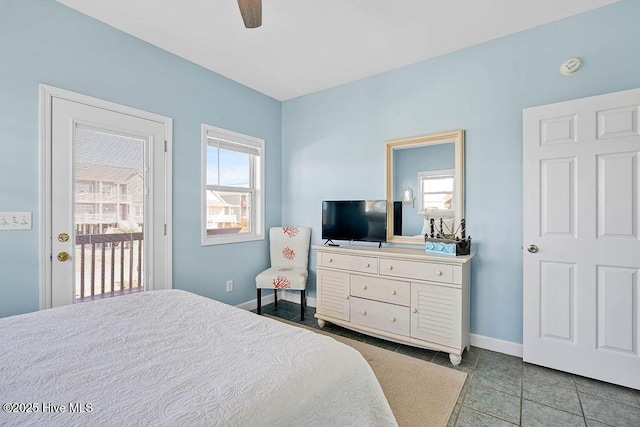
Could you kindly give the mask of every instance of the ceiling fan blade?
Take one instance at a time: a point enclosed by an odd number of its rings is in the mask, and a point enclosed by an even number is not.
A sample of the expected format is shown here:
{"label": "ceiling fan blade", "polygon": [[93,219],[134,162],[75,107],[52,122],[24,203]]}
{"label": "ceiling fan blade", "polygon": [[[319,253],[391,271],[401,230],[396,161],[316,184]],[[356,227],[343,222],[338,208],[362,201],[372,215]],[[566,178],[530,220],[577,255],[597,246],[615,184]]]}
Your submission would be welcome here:
{"label": "ceiling fan blade", "polygon": [[237,0],[240,11],[246,28],[256,28],[261,26],[262,22],[262,11],[261,0]]}

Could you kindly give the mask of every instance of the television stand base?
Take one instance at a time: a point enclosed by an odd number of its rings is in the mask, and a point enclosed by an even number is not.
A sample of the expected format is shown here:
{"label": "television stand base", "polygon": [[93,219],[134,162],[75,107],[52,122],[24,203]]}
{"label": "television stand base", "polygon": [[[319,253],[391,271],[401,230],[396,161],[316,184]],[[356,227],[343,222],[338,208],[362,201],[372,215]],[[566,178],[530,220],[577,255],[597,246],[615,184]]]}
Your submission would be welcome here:
{"label": "television stand base", "polygon": [[325,246],[326,245],[334,247],[339,247],[340,245],[335,243],[330,239],[329,239],[325,242]]}

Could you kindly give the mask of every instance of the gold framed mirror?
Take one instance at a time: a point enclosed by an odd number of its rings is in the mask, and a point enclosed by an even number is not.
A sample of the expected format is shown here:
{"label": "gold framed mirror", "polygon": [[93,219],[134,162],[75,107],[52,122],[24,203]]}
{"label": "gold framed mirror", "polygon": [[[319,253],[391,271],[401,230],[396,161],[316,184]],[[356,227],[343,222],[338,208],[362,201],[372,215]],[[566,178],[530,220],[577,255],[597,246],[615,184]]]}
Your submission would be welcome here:
{"label": "gold framed mirror", "polygon": [[[428,231],[429,221],[433,217],[439,227],[440,218],[444,220],[445,227],[456,229],[464,217],[464,130],[453,131],[387,141],[385,147],[386,175],[385,179],[388,208],[387,223],[387,242],[424,245],[424,234]],[[407,189],[411,189],[416,203],[406,203]]]}

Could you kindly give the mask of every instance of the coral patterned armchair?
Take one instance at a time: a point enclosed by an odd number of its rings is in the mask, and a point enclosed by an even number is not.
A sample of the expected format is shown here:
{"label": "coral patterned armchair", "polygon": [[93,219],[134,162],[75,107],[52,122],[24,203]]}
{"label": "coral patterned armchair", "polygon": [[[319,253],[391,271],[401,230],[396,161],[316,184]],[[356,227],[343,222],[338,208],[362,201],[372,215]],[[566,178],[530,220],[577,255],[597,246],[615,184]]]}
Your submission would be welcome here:
{"label": "coral patterned armchair", "polygon": [[308,273],[308,264],[311,229],[307,227],[274,227],[269,230],[271,267],[256,276],[257,298],[257,314],[261,314],[261,289],[274,289],[275,304],[277,308],[277,289],[301,290],[301,320],[304,320],[305,292]]}

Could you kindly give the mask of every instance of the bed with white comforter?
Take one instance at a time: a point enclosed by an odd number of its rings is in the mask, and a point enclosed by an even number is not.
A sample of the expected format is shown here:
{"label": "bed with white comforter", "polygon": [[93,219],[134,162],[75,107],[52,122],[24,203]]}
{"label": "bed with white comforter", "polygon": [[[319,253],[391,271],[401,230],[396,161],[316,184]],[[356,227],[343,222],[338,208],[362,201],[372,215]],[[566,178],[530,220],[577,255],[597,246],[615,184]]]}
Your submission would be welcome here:
{"label": "bed with white comforter", "polygon": [[326,336],[291,326],[215,301],[183,291],[168,290],[142,293],[57,308],[0,319],[0,403],[4,404],[0,417],[0,425],[86,425],[199,426],[221,425],[226,426],[383,426],[397,424],[371,368],[357,351]]}

